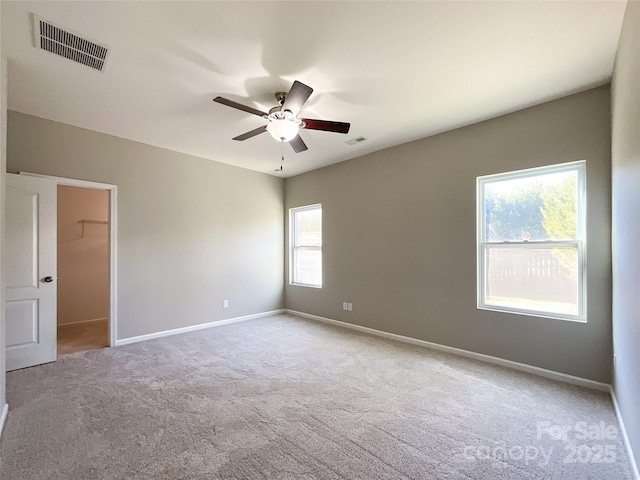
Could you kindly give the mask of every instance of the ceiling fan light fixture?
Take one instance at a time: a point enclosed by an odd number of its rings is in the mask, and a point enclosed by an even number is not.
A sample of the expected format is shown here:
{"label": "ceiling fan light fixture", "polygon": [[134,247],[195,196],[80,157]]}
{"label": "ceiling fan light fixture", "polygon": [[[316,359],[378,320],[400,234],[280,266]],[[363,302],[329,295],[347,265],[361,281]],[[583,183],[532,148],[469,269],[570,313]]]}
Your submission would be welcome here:
{"label": "ceiling fan light fixture", "polygon": [[298,135],[299,129],[298,123],[287,119],[274,119],[269,122],[267,126],[267,130],[271,135],[275,139],[279,141],[286,142],[291,140]]}

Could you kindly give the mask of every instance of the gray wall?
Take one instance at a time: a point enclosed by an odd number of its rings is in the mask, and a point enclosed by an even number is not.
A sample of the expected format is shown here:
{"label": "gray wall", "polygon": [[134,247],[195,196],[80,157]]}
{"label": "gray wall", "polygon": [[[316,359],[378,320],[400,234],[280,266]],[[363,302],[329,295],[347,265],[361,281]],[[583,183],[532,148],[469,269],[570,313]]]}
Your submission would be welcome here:
{"label": "gray wall", "polygon": [[[610,190],[610,89],[605,86],[464,128],[378,152],[288,179],[285,185],[285,208],[317,203],[323,204],[323,289],[285,285],[286,308],[477,352],[603,382],[611,381],[612,352],[611,335]],[[579,160],[587,160],[588,218],[588,323],[581,323],[477,310],[476,305],[476,176]],[[342,311],[342,301],[353,301],[353,312]]]}
{"label": "gray wall", "polygon": [[[10,173],[24,171],[118,185],[118,339],[283,308],[283,181],[275,177],[110,136],[10,111],[8,120],[7,168]],[[229,299],[229,309],[222,309],[222,299]]]}
{"label": "gray wall", "polygon": [[614,71],[612,86],[612,191],[613,204],[612,225],[613,247],[613,338],[616,363],[614,370],[614,390],[635,456],[636,464],[640,465],[640,93],[639,89],[640,73],[640,2],[630,1],[627,6]]}
{"label": "gray wall", "polygon": [[[0,252],[2,253],[4,245],[4,215],[5,193],[5,176],[3,173],[6,169],[6,142],[7,138],[6,134],[7,120],[7,63],[3,56],[0,56]],[[4,291],[4,276],[1,272],[0,275],[0,417],[6,403],[5,386],[6,375],[5,372],[5,337],[4,330],[5,326],[4,311],[5,292]],[[0,271],[4,272],[4,262],[0,254]]]}

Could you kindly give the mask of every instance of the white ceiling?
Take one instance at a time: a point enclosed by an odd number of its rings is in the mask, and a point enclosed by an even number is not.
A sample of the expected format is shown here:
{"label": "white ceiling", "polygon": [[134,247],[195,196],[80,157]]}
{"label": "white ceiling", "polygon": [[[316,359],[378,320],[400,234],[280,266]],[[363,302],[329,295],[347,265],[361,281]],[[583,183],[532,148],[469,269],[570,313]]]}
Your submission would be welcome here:
{"label": "white ceiling", "polygon": [[[34,2],[2,1],[2,51],[9,60],[9,109],[274,175],[289,176],[475,122],[607,83],[610,79],[626,1],[397,2],[180,2]],[[217,94],[266,111],[275,104],[274,92],[287,90],[296,79],[315,88],[300,116],[351,122],[351,132],[347,135],[306,130],[301,133],[310,150],[296,155],[287,144],[284,173],[276,174],[281,146],[266,133],[240,143],[230,138],[262,125],[264,119],[211,102]],[[30,12],[113,49],[103,74],[33,47]],[[368,141],[351,146],[345,141],[363,135]]]}

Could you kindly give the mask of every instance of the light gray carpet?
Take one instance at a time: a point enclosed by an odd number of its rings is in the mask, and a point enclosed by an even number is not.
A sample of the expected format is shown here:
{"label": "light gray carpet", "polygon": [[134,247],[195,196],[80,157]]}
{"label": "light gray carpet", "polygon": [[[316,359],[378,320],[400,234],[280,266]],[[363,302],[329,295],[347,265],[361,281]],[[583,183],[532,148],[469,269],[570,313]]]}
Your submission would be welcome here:
{"label": "light gray carpet", "polygon": [[[620,433],[613,438],[580,439],[581,426],[617,427],[608,395],[473,361],[381,339],[288,316],[282,315],[122,347],[72,354],[55,363],[9,373],[7,379],[10,413],[1,444],[0,478],[5,479],[345,479],[631,479]],[[558,433],[564,426],[567,438],[552,439],[549,433]]]}

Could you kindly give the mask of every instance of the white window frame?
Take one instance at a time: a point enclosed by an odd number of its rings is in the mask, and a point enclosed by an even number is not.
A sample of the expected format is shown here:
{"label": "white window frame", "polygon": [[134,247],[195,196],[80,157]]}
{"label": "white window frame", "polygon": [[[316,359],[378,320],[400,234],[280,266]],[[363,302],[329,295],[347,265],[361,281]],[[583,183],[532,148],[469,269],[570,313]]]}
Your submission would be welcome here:
{"label": "white window frame", "polygon": [[[290,246],[289,259],[289,281],[290,285],[322,289],[322,283],[319,285],[296,282],[294,278],[295,266],[295,250],[320,250],[322,259],[322,245],[323,241],[322,236],[322,226],[321,229],[321,246],[313,246],[297,245],[296,236],[295,214],[298,212],[320,209],[322,215],[322,203],[310,205],[290,208],[289,213],[289,225],[290,237],[289,242]],[[321,266],[323,263],[321,259]]]}
{"label": "white window frame", "polygon": [[[572,162],[504,173],[477,177],[476,189],[477,193],[477,309],[495,311],[585,323],[587,319],[587,297],[586,293],[587,279],[586,242],[586,161]],[[544,174],[559,173],[574,170],[577,174],[577,239],[557,241],[552,240],[542,241],[515,241],[495,242],[485,241],[486,235],[485,208],[485,185],[498,181],[511,180],[537,176]],[[493,305],[484,304],[486,279],[485,265],[486,251],[492,247],[509,248],[517,248],[524,245],[529,248],[567,247],[573,247],[577,249],[578,257],[578,314],[574,315]]]}

